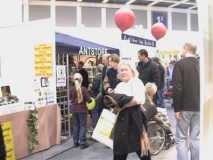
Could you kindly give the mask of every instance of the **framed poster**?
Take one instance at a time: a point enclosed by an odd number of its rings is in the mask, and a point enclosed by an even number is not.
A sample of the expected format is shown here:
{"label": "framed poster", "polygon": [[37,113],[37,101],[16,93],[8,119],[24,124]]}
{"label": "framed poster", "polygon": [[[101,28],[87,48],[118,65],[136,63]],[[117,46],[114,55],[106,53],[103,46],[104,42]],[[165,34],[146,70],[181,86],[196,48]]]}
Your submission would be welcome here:
{"label": "framed poster", "polygon": [[59,87],[65,87],[66,85],[66,77],[67,79],[66,74],[66,66],[64,65],[57,65],[56,68],[56,86]]}
{"label": "framed poster", "polygon": [[163,23],[168,29],[168,16],[167,12],[159,11],[152,11],[152,25],[158,22],[159,22]]}

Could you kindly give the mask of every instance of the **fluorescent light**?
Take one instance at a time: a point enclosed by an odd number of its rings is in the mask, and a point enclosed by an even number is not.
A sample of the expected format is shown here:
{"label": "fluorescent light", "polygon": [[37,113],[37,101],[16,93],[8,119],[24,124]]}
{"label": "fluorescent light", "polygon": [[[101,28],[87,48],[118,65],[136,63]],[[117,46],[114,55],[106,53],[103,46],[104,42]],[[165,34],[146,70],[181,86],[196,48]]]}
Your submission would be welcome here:
{"label": "fluorescent light", "polygon": [[128,5],[136,1],[137,0],[131,0],[127,2],[126,5]]}
{"label": "fluorescent light", "polygon": [[103,0],[102,3],[106,3],[110,0]]}

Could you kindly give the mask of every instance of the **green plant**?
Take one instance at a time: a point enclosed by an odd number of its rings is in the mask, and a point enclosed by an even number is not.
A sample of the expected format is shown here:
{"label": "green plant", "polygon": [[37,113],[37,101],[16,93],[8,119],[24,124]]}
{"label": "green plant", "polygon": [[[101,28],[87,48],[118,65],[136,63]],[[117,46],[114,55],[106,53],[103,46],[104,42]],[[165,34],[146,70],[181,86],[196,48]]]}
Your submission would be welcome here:
{"label": "green plant", "polygon": [[29,111],[28,120],[27,118],[28,134],[28,150],[31,152],[38,147],[39,143],[37,139],[38,137],[38,111],[35,107],[34,109]]}

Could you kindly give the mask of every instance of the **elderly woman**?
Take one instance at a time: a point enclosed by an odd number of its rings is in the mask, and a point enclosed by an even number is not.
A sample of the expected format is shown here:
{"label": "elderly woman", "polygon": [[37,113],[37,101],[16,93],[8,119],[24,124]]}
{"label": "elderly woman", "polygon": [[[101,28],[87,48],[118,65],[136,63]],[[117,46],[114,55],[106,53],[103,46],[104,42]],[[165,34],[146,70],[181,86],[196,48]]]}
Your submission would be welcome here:
{"label": "elderly woman", "polygon": [[114,107],[119,106],[120,108],[115,126],[114,125],[113,146],[113,154],[114,160],[126,160],[128,153],[136,152],[138,156],[141,160],[150,160],[149,148],[148,143],[148,139],[146,131],[146,119],[141,110],[140,105],[145,102],[145,95],[144,86],[141,80],[137,78],[137,74],[135,70],[130,65],[126,64],[119,64],[118,71],[118,76],[121,81],[114,90],[114,92],[109,95],[116,101],[116,105],[110,107]]}

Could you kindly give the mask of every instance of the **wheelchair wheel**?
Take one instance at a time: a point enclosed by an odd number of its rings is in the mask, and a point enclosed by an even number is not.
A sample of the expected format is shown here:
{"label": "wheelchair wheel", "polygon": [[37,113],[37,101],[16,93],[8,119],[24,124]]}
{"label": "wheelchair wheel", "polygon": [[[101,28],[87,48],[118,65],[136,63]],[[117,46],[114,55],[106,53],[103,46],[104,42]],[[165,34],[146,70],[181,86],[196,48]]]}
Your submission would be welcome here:
{"label": "wheelchair wheel", "polygon": [[165,135],[165,130],[155,121],[152,121],[148,122],[148,134],[150,142],[150,151],[151,155],[157,155],[164,147],[166,138]]}

